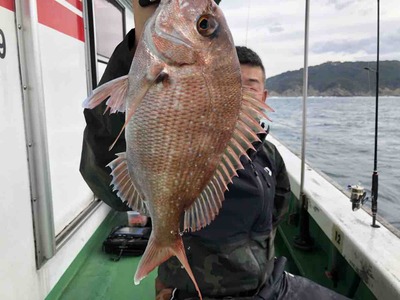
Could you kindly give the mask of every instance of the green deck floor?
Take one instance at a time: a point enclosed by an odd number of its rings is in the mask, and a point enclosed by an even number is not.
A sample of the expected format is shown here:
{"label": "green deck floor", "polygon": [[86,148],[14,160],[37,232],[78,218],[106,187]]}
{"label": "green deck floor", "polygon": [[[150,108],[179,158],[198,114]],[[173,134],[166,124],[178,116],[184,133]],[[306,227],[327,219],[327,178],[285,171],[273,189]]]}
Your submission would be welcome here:
{"label": "green deck floor", "polygon": [[[154,287],[154,282],[156,275],[155,270],[136,287],[133,282],[133,277],[141,257],[123,257],[117,262],[111,261],[111,256],[102,251],[102,243],[114,227],[127,224],[126,213],[118,213],[112,212],[99,227],[47,297],[46,300],[61,299],[86,300],[123,300],[127,299],[136,300],[149,300],[155,298]],[[316,242],[315,248],[309,252],[304,252],[294,248],[291,241],[298,232],[296,226],[289,225],[286,221],[282,222],[276,238],[276,254],[285,256],[289,259],[286,270],[295,274],[304,276],[320,284],[357,300],[374,300],[374,296],[364,283],[357,283],[357,275],[341,255],[332,256],[332,246],[329,240],[315,222],[310,220],[310,230]],[[333,265],[337,265],[338,278],[337,285],[334,285],[332,280],[327,277],[325,272],[331,269]]]}
{"label": "green deck floor", "polygon": [[65,300],[98,300],[105,299],[109,300],[113,299],[122,300],[128,299],[133,300],[146,300],[155,298],[154,287],[154,282],[156,275],[156,271],[154,271],[137,286],[134,285],[133,279],[140,257],[123,257],[117,262],[112,261],[109,254],[102,252],[102,243],[115,226],[127,224],[127,220],[126,213],[111,213],[105,220],[79,254],[47,297],[46,300],[60,299]]}

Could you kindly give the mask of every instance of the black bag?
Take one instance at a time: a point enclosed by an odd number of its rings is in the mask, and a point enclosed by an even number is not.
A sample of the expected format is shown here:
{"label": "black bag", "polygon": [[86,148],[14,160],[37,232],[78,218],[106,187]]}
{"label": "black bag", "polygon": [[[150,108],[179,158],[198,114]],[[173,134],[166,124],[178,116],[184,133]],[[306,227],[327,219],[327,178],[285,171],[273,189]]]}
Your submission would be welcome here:
{"label": "black bag", "polygon": [[121,256],[139,256],[143,254],[148,242],[151,232],[151,227],[137,227],[123,226],[119,226],[114,228],[106,239],[103,243],[103,251],[110,254],[115,254],[119,256],[112,260],[118,261]]}

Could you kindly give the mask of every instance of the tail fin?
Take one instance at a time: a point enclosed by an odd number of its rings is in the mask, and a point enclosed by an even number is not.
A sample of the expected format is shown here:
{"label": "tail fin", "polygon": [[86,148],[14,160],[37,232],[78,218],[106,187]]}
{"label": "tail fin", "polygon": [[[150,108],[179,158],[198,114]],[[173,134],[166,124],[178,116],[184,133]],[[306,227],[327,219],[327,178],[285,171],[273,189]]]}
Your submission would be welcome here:
{"label": "tail fin", "polygon": [[186,270],[194,285],[198,293],[200,300],[202,300],[202,296],[189,264],[186,255],[184,248],[183,242],[181,237],[173,244],[169,247],[162,247],[158,245],[156,240],[153,236],[153,234],[151,234],[148,244],[137,269],[134,279],[134,283],[137,285],[144,278],[153,270],[158,266],[174,255],[178,258],[181,263]]}
{"label": "tail fin", "polygon": [[162,247],[158,245],[158,244],[152,233],[151,234],[149,241],[145,251],[140,261],[138,266],[134,277],[134,281],[135,285],[138,285],[142,279],[146,277],[150,272],[169,258],[174,255],[171,248]]}

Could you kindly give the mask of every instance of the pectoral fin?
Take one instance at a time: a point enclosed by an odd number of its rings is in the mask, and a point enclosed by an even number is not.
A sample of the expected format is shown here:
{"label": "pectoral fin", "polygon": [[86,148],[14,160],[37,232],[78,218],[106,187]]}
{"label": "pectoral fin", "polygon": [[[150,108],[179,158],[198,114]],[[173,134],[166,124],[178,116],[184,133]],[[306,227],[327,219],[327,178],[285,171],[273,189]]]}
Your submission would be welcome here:
{"label": "pectoral fin", "polygon": [[151,87],[161,79],[164,80],[168,77],[167,73],[164,69],[164,64],[156,64],[149,68],[148,74],[145,74],[136,86],[136,89],[132,100],[126,110],[125,123],[122,128],[116,139],[109,149],[111,150],[116,143],[119,138],[127,125],[134,114],[137,108],[140,104],[148,92]]}
{"label": "pectoral fin", "polygon": [[125,99],[126,93],[128,86],[128,75],[126,75],[113,80],[102,85],[95,89],[92,94],[83,102],[83,107],[88,109],[92,109],[108,98],[106,111],[110,110],[110,113],[114,113],[118,111],[123,112],[125,111]]}

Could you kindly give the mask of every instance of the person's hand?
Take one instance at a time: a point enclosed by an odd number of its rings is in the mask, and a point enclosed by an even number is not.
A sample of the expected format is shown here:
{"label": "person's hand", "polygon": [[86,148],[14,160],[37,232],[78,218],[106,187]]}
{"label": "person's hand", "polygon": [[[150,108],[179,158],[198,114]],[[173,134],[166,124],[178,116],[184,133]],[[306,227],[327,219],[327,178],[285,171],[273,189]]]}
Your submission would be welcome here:
{"label": "person's hand", "polygon": [[154,13],[158,6],[158,3],[143,7],[139,4],[139,0],[132,0],[133,11],[134,15],[135,29],[135,50],[138,43],[144,28],[144,26],[149,17]]}
{"label": "person's hand", "polygon": [[170,300],[172,296],[173,289],[169,288],[165,288],[167,289],[162,289],[156,296],[156,300]]}
{"label": "person's hand", "polygon": [[139,0],[139,2],[140,6],[145,7],[151,5],[155,3],[159,3],[161,1],[159,0]]}
{"label": "person's hand", "polygon": [[165,285],[159,278],[160,277],[156,277],[155,282],[156,300],[169,300],[172,298],[173,288],[170,288]]}

